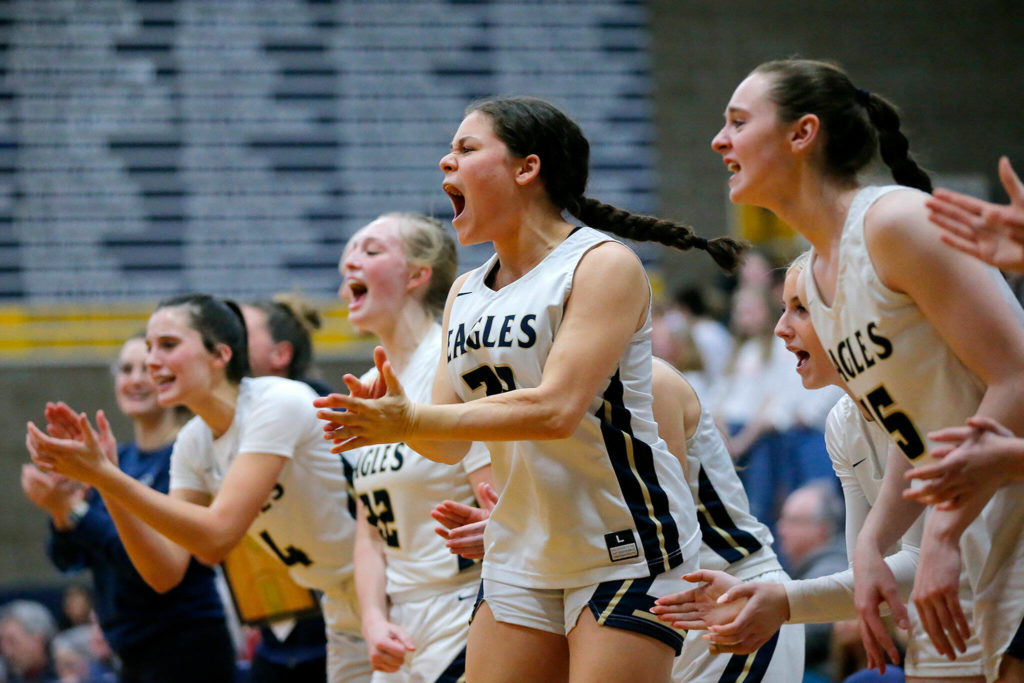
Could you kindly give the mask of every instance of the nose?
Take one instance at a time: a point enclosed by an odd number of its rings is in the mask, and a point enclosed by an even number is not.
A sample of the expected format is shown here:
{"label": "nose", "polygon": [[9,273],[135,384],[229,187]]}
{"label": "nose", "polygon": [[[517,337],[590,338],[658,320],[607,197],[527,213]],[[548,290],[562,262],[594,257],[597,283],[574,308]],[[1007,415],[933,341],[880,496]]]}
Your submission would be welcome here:
{"label": "nose", "polygon": [[793,335],[792,329],[787,319],[787,314],[784,312],[780,317],[775,326],[774,330],[774,334],[778,337],[784,340],[790,339]]}
{"label": "nose", "polygon": [[440,169],[444,172],[452,172],[455,168],[455,162],[454,153],[449,152],[440,159],[439,164]]}
{"label": "nose", "polygon": [[711,146],[713,150],[721,154],[725,152],[728,149],[729,145],[727,136],[725,132],[725,127],[723,127],[713,138],[711,142]]}

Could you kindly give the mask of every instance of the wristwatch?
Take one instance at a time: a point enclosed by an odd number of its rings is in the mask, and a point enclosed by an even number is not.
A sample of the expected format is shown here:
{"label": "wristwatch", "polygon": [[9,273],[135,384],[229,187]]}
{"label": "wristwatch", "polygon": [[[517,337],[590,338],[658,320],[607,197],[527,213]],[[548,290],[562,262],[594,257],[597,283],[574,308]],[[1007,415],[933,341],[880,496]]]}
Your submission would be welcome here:
{"label": "wristwatch", "polygon": [[71,528],[75,528],[88,512],[90,507],[89,503],[84,499],[75,503],[72,507],[68,515],[68,521]]}

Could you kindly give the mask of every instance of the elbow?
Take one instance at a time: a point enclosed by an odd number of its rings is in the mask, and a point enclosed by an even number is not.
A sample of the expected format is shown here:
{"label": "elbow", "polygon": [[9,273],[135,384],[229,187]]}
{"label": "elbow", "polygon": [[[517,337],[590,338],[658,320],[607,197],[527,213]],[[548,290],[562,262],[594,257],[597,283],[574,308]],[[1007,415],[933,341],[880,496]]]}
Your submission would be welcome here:
{"label": "elbow", "polygon": [[535,438],[550,440],[566,439],[572,436],[578,428],[584,416],[584,410],[573,405],[563,405],[555,405],[542,420],[538,420],[539,433]]}
{"label": "elbow", "polygon": [[169,574],[164,572],[151,574],[144,577],[144,580],[151,589],[160,594],[166,594],[180,584],[184,577],[185,569],[179,573]]}
{"label": "elbow", "polygon": [[231,551],[237,544],[239,539],[235,539],[234,542],[215,543],[199,552],[194,553],[194,557],[200,562],[209,566],[215,566],[223,563]]}

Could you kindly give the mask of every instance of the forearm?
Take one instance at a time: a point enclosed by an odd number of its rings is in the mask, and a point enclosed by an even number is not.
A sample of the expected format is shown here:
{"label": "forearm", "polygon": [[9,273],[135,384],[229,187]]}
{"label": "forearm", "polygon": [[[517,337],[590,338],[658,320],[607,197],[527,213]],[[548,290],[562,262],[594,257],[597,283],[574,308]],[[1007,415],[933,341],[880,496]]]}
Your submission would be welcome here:
{"label": "forearm", "polygon": [[185,549],[166,538],[122,507],[115,500],[105,500],[123,548],[135,569],[144,581],[157,592],[163,593],[178,585],[184,577],[191,557]]}
{"label": "forearm", "polygon": [[583,417],[587,407],[579,397],[568,397],[543,387],[532,389],[522,389],[486,397],[468,402],[439,405],[416,404],[409,442],[424,440],[450,440],[454,437],[463,442],[490,441],[548,440],[566,438],[575,431]]}
{"label": "forearm", "polygon": [[382,550],[370,535],[377,533],[375,529],[370,528],[365,519],[360,519],[354,546],[354,576],[363,627],[364,638],[369,629],[374,625],[388,620],[388,611],[386,589],[386,561]]}
{"label": "forearm", "polygon": [[[842,572],[812,579],[792,581],[783,584],[789,601],[790,617],[787,623],[827,623],[858,618],[854,600],[854,580],[852,568]],[[900,590],[901,596],[905,599],[910,594],[917,565],[915,554],[904,549],[884,559],[886,563],[893,572]]]}
{"label": "forearm", "polygon": [[911,468],[910,462],[895,450],[891,448],[887,462],[882,487],[876,500],[865,520],[863,526],[857,536],[857,545],[868,544],[880,554],[884,555],[912,525],[925,508],[920,504],[903,498],[902,492],[908,486],[903,474]]}
{"label": "forearm", "polygon": [[224,520],[210,508],[170,496],[156,491],[115,469],[104,476],[96,485],[111,511],[116,523],[118,518],[114,510],[119,512],[122,519],[127,516],[137,518],[157,532],[207,564],[218,564],[243,536],[248,524],[240,529]]}

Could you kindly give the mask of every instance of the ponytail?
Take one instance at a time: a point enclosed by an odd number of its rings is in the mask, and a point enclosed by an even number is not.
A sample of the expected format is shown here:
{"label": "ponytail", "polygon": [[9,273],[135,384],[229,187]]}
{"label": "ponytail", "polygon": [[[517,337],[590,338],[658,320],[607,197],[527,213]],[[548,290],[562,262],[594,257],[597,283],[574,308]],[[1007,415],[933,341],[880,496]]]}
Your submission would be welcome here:
{"label": "ponytail", "polygon": [[579,212],[573,214],[587,225],[635,241],[653,241],[679,250],[699,249],[707,252],[719,267],[729,272],[735,272],[741,262],[741,255],[747,244],[728,237],[720,237],[709,240],[695,234],[689,226],[655,217],[635,214],[590,198],[582,197],[578,199]]}

